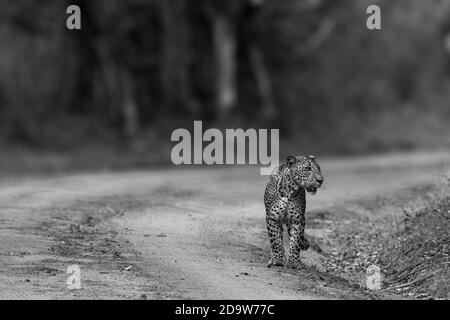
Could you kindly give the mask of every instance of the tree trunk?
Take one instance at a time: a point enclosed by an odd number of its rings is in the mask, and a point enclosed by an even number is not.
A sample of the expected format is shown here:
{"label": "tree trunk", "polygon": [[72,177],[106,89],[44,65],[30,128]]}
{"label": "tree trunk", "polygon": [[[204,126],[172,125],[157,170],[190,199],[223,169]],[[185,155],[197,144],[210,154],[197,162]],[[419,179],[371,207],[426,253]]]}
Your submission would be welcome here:
{"label": "tree trunk", "polygon": [[108,43],[105,41],[99,41],[96,47],[98,56],[101,62],[101,69],[103,81],[105,88],[105,92],[107,96],[105,100],[110,104],[111,116],[118,115],[122,123],[121,128],[122,133],[128,141],[133,142],[139,128],[138,113],[134,80],[128,70],[114,59],[109,49]]}
{"label": "tree trunk", "polygon": [[216,102],[219,114],[219,116],[224,116],[235,106],[237,98],[237,90],[236,69],[237,65],[236,56],[236,39],[231,19],[219,13],[215,13],[213,17],[213,40],[216,65]]}
{"label": "tree trunk", "polygon": [[450,32],[448,33],[444,36],[444,46],[448,54],[450,55]]}
{"label": "tree trunk", "polygon": [[264,57],[262,51],[256,46],[251,46],[250,49],[250,59],[253,72],[255,78],[262,110],[264,120],[269,121],[274,119],[276,115],[276,110],[274,102],[272,82],[269,74],[264,62]]}
{"label": "tree trunk", "polygon": [[192,106],[190,102],[189,69],[189,56],[190,54],[188,45],[189,31],[189,26],[186,20],[185,6],[186,6],[185,0],[175,0],[171,1],[165,0],[160,0],[160,6],[163,28],[161,58],[161,82],[164,100],[164,104],[171,108],[175,106],[181,106],[190,110]]}
{"label": "tree trunk", "polygon": [[135,139],[138,132],[139,127],[138,114],[138,110],[136,100],[135,84],[133,79],[131,75],[128,71],[121,67],[119,75],[121,78],[122,98],[121,105],[121,111],[123,122],[122,130],[124,135],[127,140],[133,142]]}

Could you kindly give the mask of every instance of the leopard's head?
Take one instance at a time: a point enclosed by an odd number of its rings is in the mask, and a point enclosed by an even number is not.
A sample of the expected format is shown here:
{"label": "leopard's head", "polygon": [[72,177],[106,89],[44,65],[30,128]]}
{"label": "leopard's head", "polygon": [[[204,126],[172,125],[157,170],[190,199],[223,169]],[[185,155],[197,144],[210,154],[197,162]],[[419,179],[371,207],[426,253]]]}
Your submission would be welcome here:
{"label": "leopard's head", "polygon": [[286,162],[286,163],[289,168],[291,177],[298,186],[304,188],[308,192],[312,194],[316,193],[318,188],[320,188],[324,181],[319,164],[317,162],[314,156],[310,156],[306,157],[302,156],[288,156]]}

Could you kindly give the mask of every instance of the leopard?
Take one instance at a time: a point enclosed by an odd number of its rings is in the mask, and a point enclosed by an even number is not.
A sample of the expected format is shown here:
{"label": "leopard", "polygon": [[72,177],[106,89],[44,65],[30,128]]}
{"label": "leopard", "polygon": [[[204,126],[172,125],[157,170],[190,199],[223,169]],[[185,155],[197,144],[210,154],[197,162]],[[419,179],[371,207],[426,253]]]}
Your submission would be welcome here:
{"label": "leopard", "polygon": [[[264,200],[266,215],[266,223],[271,249],[270,259],[267,265],[269,267],[281,266],[288,268],[296,269],[301,267],[300,252],[309,248],[309,243],[305,236],[306,192],[314,195],[325,181],[318,163],[313,155],[308,156],[288,156],[285,162],[275,168],[270,177],[264,193]],[[283,225],[287,226],[287,230],[289,237],[289,246],[286,256],[283,244]]]}

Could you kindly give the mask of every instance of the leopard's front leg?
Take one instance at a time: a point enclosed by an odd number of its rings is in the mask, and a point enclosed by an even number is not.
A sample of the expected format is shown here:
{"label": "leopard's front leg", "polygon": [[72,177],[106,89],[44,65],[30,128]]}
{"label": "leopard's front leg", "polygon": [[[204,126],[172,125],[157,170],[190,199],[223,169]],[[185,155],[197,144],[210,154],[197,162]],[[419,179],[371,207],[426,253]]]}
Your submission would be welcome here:
{"label": "leopard's front leg", "polygon": [[301,263],[300,258],[300,251],[309,249],[309,243],[305,237],[304,233],[305,227],[305,206],[302,201],[296,201],[289,204],[287,213],[290,225],[289,224],[289,229],[290,241],[287,260],[286,265],[287,268],[296,268],[300,267]]}
{"label": "leopard's front leg", "polygon": [[271,257],[267,267],[276,266],[284,266],[285,260],[284,250],[283,243],[283,231],[279,211],[280,208],[277,206],[273,206],[270,208],[266,208],[266,221],[268,232],[269,239],[271,246]]}

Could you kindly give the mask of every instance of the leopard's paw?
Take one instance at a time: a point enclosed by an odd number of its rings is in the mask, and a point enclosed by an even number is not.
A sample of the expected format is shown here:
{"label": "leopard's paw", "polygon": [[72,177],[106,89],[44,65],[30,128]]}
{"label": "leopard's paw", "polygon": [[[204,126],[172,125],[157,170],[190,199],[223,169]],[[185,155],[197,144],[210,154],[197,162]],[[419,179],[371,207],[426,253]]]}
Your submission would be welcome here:
{"label": "leopard's paw", "polygon": [[299,243],[300,249],[304,251],[309,249],[310,245],[309,246],[309,242],[303,235],[300,239]]}
{"label": "leopard's paw", "polygon": [[287,259],[285,266],[285,268],[294,269],[300,269],[302,266],[300,259],[289,259],[291,258]]}
{"label": "leopard's paw", "polygon": [[267,267],[271,267],[280,266],[284,266],[284,259],[282,258],[277,259],[271,258],[267,265]]}

